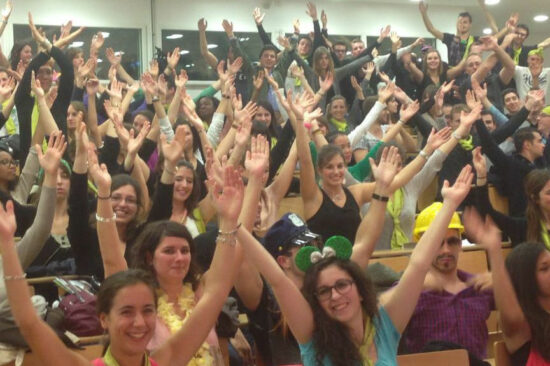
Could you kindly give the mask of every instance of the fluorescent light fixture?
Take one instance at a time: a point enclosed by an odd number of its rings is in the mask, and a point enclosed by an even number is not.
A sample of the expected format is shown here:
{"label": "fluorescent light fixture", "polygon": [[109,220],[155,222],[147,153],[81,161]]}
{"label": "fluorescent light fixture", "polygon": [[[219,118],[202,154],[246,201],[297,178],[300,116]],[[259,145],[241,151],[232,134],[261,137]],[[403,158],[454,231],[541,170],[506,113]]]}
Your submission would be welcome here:
{"label": "fluorescent light fixture", "polygon": [[492,29],[490,28],[484,28],[483,30],[483,34],[489,35],[492,34]]}
{"label": "fluorescent light fixture", "polygon": [[97,61],[97,63],[101,63],[104,61],[102,59],[98,58]]}
{"label": "fluorescent light fixture", "polygon": [[125,54],[125,52],[121,51],[118,51],[114,52],[115,57],[116,56],[120,56]]}
{"label": "fluorescent light fixture", "polygon": [[243,38],[239,38],[240,43],[241,42],[244,42],[249,40],[249,37],[241,37]]}
{"label": "fluorescent light fixture", "polygon": [[501,0],[485,0],[485,4],[488,5],[495,5],[501,2],[499,1]]}
{"label": "fluorescent light fixture", "polygon": [[67,47],[71,48],[75,48],[80,47],[84,45],[84,42],[80,41],[75,41],[73,42]]}
{"label": "fluorescent light fixture", "polygon": [[207,49],[213,49],[218,47],[218,45],[216,44],[208,44],[207,47]]}
{"label": "fluorescent light fixture", "polygon": [[186,64],[185,67],[188,68],[192,66],[190,64]]}
{"label": "fluorescent light fixture", "polygon": [[547,21],[549,17],[547,16],[549,15],[542,14],[538,14],[540,15],[536,15],[533,19],[534,21],[539,22],[543,22]]}
{"label": "fluorescent light fixture", "polygon": [[168,36],[166,36],[166,39],[178,39],[183,38],[183,34],[172,34]]}
{"label": "fluorescent light fixture", "polygon": [[184,55],[189,53],[189,51],[187,50],[181,50],[180,53],[180,55]]}
{"label": "fluorescent light fixture", "polygon": [[109,32],[101,32],[101,34],[102,34],[104,38],[107,38],[111,35],[110,34]]}

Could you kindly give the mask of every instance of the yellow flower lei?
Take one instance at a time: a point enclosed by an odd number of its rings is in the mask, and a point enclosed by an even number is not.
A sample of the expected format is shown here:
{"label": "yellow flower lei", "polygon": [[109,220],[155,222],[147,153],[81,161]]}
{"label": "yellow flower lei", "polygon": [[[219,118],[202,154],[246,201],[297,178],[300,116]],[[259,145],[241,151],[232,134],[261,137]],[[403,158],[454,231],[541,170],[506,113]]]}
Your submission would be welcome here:
{"label": "yellow flower lei", "polygon": [[[184,284],[181,294],[178,297],[178,304],[180,309],[184,314],[183,318],[175,311],[173,303],[169,302],[166,294],[161,289],[159,292],[157,315],[169,329],[171,334],[175,334],[183,325],[191,313],[195,306],[195,294],[190,284]],[[204,342],[194,356],[189,362],[187,366],[209,366],[213,364],[213,358],[210,352],[210,347],[207,342]]]}

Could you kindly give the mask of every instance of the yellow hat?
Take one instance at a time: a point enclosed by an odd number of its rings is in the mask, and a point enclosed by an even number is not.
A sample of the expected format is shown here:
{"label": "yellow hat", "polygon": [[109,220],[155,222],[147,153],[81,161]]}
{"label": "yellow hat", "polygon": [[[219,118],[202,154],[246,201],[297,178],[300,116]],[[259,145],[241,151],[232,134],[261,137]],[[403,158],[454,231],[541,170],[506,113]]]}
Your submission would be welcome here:
{"label": "yellow hat", "polygon": [[547,115],[549,115],[550,117],[550,105],[548,105],[540,111],[542,112],[540,113]]}
{"label": "yellow hat", "polygon": [[[435,202],[420,212],[416,219],[415,227],[413,233],[413,238],[415,242],[419,242],[418,241],[422,235],[428,228],[443,205],[441,202]],[[464,232],[464,228],[462,224],[459,216],[457,212],[454,212],[450,222],[448,226],[449,229],[455,229],[459,230],[460,235]]]}
{"label": "yellow hat", "polygon": [[543,60],[544,58],[543,48],[541,47],[534,49],[528,52],[528,56],[532,56],[535,55],[540,56]]}

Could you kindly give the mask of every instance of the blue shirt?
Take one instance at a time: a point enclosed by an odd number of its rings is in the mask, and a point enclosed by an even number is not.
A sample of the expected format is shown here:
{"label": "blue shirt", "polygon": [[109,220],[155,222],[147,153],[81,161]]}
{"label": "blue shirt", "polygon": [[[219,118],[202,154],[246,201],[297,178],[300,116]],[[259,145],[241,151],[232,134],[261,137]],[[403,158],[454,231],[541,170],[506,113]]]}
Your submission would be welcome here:
{"label": "blue shirt", "polygon": [[[383,307],[379,307],[379,316],[374,319],[374,325],[376,330],[374,342],[377,352],[378,359],[375,364],[375,366],[397,366],[397,352],[400,336],[391,319]],[[316,350],[312,339],[305,344],[301,344],[299,345],[302,357],[303,366],[316,366]],[[322,364],[324,366],[331,366],[333,365],[331,361],[328,357],[325,357]]]}

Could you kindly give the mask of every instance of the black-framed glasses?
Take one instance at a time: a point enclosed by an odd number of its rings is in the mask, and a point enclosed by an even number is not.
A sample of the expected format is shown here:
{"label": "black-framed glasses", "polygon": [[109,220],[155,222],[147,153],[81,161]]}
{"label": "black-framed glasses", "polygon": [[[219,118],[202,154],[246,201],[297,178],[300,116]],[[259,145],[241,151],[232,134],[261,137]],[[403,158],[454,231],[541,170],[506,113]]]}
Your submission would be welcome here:
{"label": "black-framed glasses", "polygon": [[0,165],[7,166],[12,165],[16,167],[19,165],[19,161],[18,160],[8,159],[4,159],[0,160]]}
{"label": "black-framed glasses", "polygon": [[441,244],[441,248],[443,246],[445,242],[446,242],[448,246],[456,246],[461,245],[462,241],[461,238],[457,237],[450,237],[445,239],[444,239]]}
{"label": "black-framed glasses", "polygon": [[338,279],[333,286],[325,286],[318,288],[315,294],[319,301],[326,301],[332,298],[333,289],[341,295],[343,295],[349,292],[351,288],[354,283],[354,281],[350,279]]}

